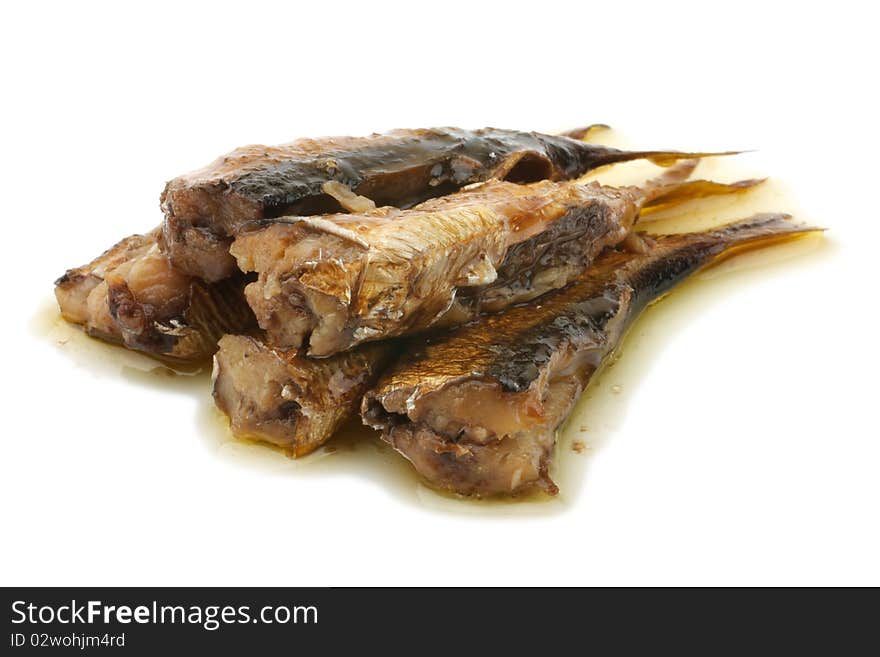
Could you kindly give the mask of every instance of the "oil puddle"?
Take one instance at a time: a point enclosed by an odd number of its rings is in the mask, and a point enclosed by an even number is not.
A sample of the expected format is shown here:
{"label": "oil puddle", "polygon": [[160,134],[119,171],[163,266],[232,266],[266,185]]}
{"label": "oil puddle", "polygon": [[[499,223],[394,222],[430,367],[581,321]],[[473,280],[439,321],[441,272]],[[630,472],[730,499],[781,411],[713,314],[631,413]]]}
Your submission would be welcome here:
{"label": "oil puddle", "polygon": [[837,248],[833,242],[815,234],[765,249],[747,252],[724,261],[719,265],[701,272],[679,285],[666,297],[648,307],[634,323],[613,355],[591,382],[566,423],[560,430],[556,456],[551,474],[560,488],[559,498],[564,507],[571,506],[578,498],[583,489],[593,457],[611,441],[629,411],[629,402],[657,358],[670,342],[671,337],[681,332],[698,312],[711,312],[713,305],[724,304],[726,296],[751,285],[757,286],[772,277],[775,272],[789,271],[793,268],[817,266],[832,257]]}
{"label": "oil puddle", "polygon": [[61,316],[54,298],[47,298],[40,303],[29,324],[30,333],[55,348],[78,367],[98,376],[119,376],[137,383],[152,385],[165,389],[172,388],[180,392],[192,391],[201,381],[209,381],[210,363],[203,363],[190,365],[165,362],[131,350],[90,337],[80,328],[64,320]]}
{"label": "oil puddle", "polygon": [[362,425],[357,417],[352,419],[325,445],[309,455],[295,459],[289,457],[276,447],[259,442],[236,439],[232,436],[227,419],[212,403],[199,406],[197,421],[199,433],[208,448],[220,458],[241,464],[245,467],[257,468],[269,475],[326,479],[330,477],[355,478],[368,481],[383,489],[394,498],[425,509],[460,514],[527,515],[562,508],[558,500],[540,493],[531,494],[511,499],[478,500],[434,490],[422,482],[408,462],[379,438],[378,432]]}

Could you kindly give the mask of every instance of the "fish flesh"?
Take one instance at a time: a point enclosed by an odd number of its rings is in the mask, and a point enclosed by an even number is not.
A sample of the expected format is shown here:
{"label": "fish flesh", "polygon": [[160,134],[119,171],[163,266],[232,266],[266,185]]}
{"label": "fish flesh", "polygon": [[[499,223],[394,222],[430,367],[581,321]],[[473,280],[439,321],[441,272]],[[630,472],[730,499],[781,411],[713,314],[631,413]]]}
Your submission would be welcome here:
{"label": "fish flesh", "polygon": [[[202,168],[167,182],[160,200],[165,217],[160,245],[178,270],[213,282],[234,274],[236,261],[227,253],[231,239],[246,222],[288,215],[308,216],[344,210],[344,199],[326,188],[329,181],[381,206],[410,207],[429,198],[445,195],[466,185],[495,178],[516,182],[572,179],[602,165],[643,158],[665,165],[680,159],[702,155],[660,151],[627,152],[566,137],[491,128],[470,131],[453,127],[394,131],[362,137],[331,137],[299,140],[280,146],[253,145],[239,148]],[[575,136],[583,136],[589,129],[571,132]]]}
{"label": "fish flesh", "polygon": [[369,344],[333,357],[319,360],[304,357],[296,350],[287,350],[270,347],[261,337],[244,335],[226,335],[219,341],[219,348],[214,358],[213,394],[217,407],[228,416],[233,434],[239,438],[257,440],[281,447],[292,456],[303,456],[327,441],[344,421],[356,415],[363,395],[374,383],[395,352],[395,345],[389,342]]}
{"label": "fish flesh", "polygon": [[593,183],[542,181],[524,184],[493,180],[403,210],[388,206],[360,213],[280,218],[263,221],[240,233],[230,249],[242,271],[258,273],[258,279],[247,286],[245,293],[260,325],[277,345],[294,348],[307,347],[309,356],[325,357],[362,343],[421,332],[429,328],[456,326],[486,312],[496,312],[562,287],[577,277],[603,249],[626,241],[642,208],[653,203],[669,204],[686,200],[690,194],[737,193],[761,181],[746,181],[730,185],[700,181],[685,182],[697,163],[692,160],[682,162],[640,187],[608,187]]}
{"label": "fish flesh", "polygon": [[366,424],[383,432],[381,437],[407,458],[424,479],[437,488],[466,495],[485,496],[517,493],[536,487],[553,494],[558,491],[548,472],[558,429],[595,372],[615,349],[629,324],[649,304],[696,271],[735,253],[818,230],[790,222],[786,215],[763,214],[710,231],[646,238],[647,252],[639,254],[622,251],[608,251],[578,281],[531,304],[518,306],[500,314],[490,315],[428,342],[396,362],[364,398],[361,415]]}
{"label": "fish flesh", "polygon": [[69,270],[55,282],[55,293],[62,315],[66,320],[83,326],[90,335],[159,357],[176,361],[198,361],[210,358],[221,335],[231,332],[240,333],[256,327],[256,320],[245,300],[243,291],[247,280],[242,274],[211,284],[176,270],[158,248],[159,228],[149,233],[133,235],[122,240],[87,265]]}
{"label": "fish flesh", "polygon": [[159,228],[149,233],[133,235],[122,240],[87,265],[69,270],[55,282],[55,293],[63,318],[81,326],[92,336],[172,361],[202,361],[211,357],[221,336],[228,332],[240,333],[255,328],[256,320],[242,293],[248,280],[242,274],[211,284],[175,270],[158,248]]}
{"label": "fish flesh", "polygon": [[[263,335],[227,335],[220,340],[220,346],[214,358],[214,396],[217,406],[228,416],[233,434],[239,438],[256,440],[280,446],[293,456],[303,456],[328,440],[337,428],[359,409],[361,398],[394,356],[406,348],[405,343],[371,342],[324,359],[309,358],[297,349],[287,349],[271,345]],[[689,166],[668,172],[654,191],[654,198],[662,204],[668,192],[688,199],[690,194],[680,194],[678,184],[669,184],[669,178],[684,175],[691,170]],[[705,181],[690,181],[685,184],[693,187],[695,195],[705,194],[707,185],[719,185],[714,193],[728,193],[732,190],[744,190],[760,181],[751,181],[722,185]]]}
{"label": "fish flesh", "polygon": [[133,262],[146,254],[155,243],[155,237],[150,234],[136,234],[123,239],[86,265],[76,268],[69,269],[55,281],[55,294],[63,317],[69,322],[82,325],[90,335],[114,342],[122,342],[122,336],[109,311],[108,296],[108,288],[105,278],[106,274],[127,263]]}

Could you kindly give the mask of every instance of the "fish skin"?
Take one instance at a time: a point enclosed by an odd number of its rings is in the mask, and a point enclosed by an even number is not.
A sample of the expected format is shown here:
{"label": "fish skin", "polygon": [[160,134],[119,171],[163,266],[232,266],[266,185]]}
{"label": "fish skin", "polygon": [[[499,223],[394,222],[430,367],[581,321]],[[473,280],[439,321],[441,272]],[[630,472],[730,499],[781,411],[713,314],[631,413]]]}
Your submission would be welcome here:
{"label": "fish skin", "polygon": [[149,233],[127,237],[86,265],[69,270],[55,282],[55,293],[63,317],[72,323],[79,324],[92,336],[170,361],[199,362],[210,358],[220,337],[227,332],[242,332],[256,327],[256,320],[244,299],[244,287],[247,281],[242,274],[212,284],[176,271],[157,247],[159,228]]}
{"label": "fish skin", "polygon": [[466,185],[497,178],[518,182],[573,179],[597,167],[617,162],[646,158],[664,165],[695,155],[664,151],[629,152],[592,144],[574,138],[492,128],[473,130],[450,127],[394,131],[362,137],[333,137],[302,139],[280,146],[244,146],[221,157],[205,167],[168,181],[159,200],[165,216],[161,240],[162,248],[177,269],[209,281],[218,280],[235,272],[235,262],[228,252],[230,240],[246,222],[285,215],[310,215],[338,211],[338,207],[323,191],[324,182],[337,181],[381,206],[410,207],[427,199],[449,193]]}
{"label": "fish skin", "polygon": [[[445,319],[460,289],[471,291],[467,305],[456,309],[457,324],[480,312],[479,291],[500,282],[499,270],[512,278],[524,273],[529,257],[505,258],[516,245],[513,256],[522,256],[522,247],[540,248],[542,238],[549,244],[571,242],[569,270],[582,270],[599,251],[626,238],[637,215],[637,190],[545,181],[524,185],[492,180],[478,187],[428,201],[407,211],[389,207],[361,215],[330,215],[317,218],[293,218],[239,235],[231,249],[243,271],[258,271],[258,278],[245,292],[261,326],[276,344],[292,347],[308,346],[309,356],[326,357],[364,342],[420,332]],[[496,305],[516,300],[512,293],[497,300]]]}
{"label": "fish skin", "polygon": [[[366,424],[382,431],[382,438],[403,454],[432,486],[466,495],[486,496],[515,494],[538,486],[553,494],[557,489],[548,474],[557,428],[564,422],[584,388],[642,309],[698,270],[745,249],[759,247],[817,230],[789,222],[785,215],[764,214],[707,232],[654,237],[646,254],[610,251],[576,282],[535,302],[487,316],[425,343],[396,362],[362,401],[362,418]],[[492,415],[494,402],[509,415]]]}
{"label": "fish skin", "polygon": [[256,440],[281,447],[292,457],[304,456],[326,442],[341,424],[357,413],[363,395],[390,361],[396,347],[391,343],[373,343],[331,358],[318,360],[305,357],[297,351],[274,348],[258,336],[226,335],[219,342],[219,348],[214,357],[213,396],[217,407],[228,416],[233,434],[240,439]]}
{"label": "fish skin", "polygon": [[676,204],[698,195],[739,193],[755,182],[725,184],[686,180],[697,163],[689,159],[638,187],[608,187],[593,183],[541,181],[524,185],[494,180],[403,210],[387,207],[356,214],[338,214],[315,217],[285,217],[256,223],[238,235],[231,248],[241,270],[259,274],[245,292],[260,324],[275,344],[293,348],[306,346],[311,357],[326,357],[364,342],[417,333],[430,328],[460,325],[479,315],[523,303],[574,280],[604,248],[626,241],[643,206],[655,203]]}

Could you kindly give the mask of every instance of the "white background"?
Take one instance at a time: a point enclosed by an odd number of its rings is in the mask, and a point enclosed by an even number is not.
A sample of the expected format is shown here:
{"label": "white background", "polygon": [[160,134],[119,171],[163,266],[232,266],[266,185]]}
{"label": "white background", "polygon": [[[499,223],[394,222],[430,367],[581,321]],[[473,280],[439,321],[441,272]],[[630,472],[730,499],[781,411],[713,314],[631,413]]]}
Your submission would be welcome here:
{"label": "white background", "polygon": [[[5,4],[0,19],[3,221],[3,420],[0,465],[0,583],[29,585],[686,584],[880,584],[877,300],[878,188],[877,22],[865,3],[484,3],[436,3],[149,3],[136,10],[123,3]],[[114,349],[89,345],[53,323],[48,304],[54,278],[125,236],[159,224],[158,195],[165,181],[241,144],[434,125],[494,126],[552,131],[593,122],[610,123],[639,147],[758,148],[739,165],[751,173],[771,174],[804,216],[831,229],[825,242],[788,249],[782,258],[703,278],[656,308],[634,331],[621,359],[579,411],[588,451],[559,454],[576,475],[564,477],[562,499],[543,504],[476,505],[440,498],[420,488],[393,456],[367,447],[294,463],[266,449],[236,445],[213,418],[207,384],[142,373]]]}

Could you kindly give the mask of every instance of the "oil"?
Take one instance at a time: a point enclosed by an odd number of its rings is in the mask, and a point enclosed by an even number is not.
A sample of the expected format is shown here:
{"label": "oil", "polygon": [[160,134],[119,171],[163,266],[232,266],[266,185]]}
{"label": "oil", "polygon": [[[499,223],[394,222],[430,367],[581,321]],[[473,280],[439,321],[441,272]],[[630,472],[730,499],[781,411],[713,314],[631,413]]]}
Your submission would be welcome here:
{"label": "oil", "polygon": [[[835,248],[833,242],[815,235],[761,250],[747,252],[690,278],[659,302],[645,310],[600,372],[595,376],[560,432],[551,475],[561,490],[555,498],[539,492],[513,498],[476,500],[433,490],[422,483],[408,463],[378,438],[378,434],[353,418],[327,445],[304,457],[292,460],[279,449],[259,443],[237,440],[231,434],[226,417],[214,406],[211,396],[210,363],[189,366],[167,363],[90,337],[61,318],[54,298],[43,301],[30,323],[31,332],[50,344],[76,365],[98,376],[119,377],[130,383],[190,396],[197,407],[194,431],[214,457],[277,476],[358,478],[386,490],[389,495],[434,512],[493,516],[551,514],[567,511],[578,499],[594,455],[609,444],[626,414],[629,401],[668,337],[690,320],[693,312],[723,301],[726,291],[759,283],[779,267],[808,267],[829,256]],[[699,199],[671,209],[656,211],[640,224],[638,229],[655,234],[702,230],[762,211],[784,211],[808,221],[783,184],[772,180],[741,194]],[[739,156],[736,161],[728,157],[708,158],[701,162],[693,177],[729,181],[763,175],[748,167],[748,157]],[[658,174],[660,168],[645,162],[630,162],[600,169],[583,178],[609,184],[637,184]],[[605,130],[590,135],[590,141],[622,148],[631,147],[615,131]]]}
{"label": "oil", "polygon": [[629,409],[629,404],[656,358],[669,343],[669,337],[680,333],[693,318],[695,310],[709,312],[714,304],[723,304],[727,295],[750,285],[758,286],[776,271],[814,266],[832,257],[836,247],[832,241],[815,234],[764,249],[746,252],[693,276],[677,286],[670,294],[648,307],[635,321],[617,348],[591,382],[560,431],[556,457],[550,474],[561,490],[559,496],[563,506],[570,506],[579,498],[593,458],[612,441]]}
{"label": "oil", "polygon": [[313,478],[344,477],[366,481],[386,491],[389,495],[419,507],[441,512],[481,514],[525,514],[548,511],[555,507],[561,509],[557,499],[540,493],[531,493],[512,499],[476,500],[432,489],[421,480],[406,460],[380,439],[377,432],[361,424],[359,418],[354,418],[341,428],[329,442],[312,453],[296,459],[290,458],[279,448],[259,442],[235,439],[231,434],[227,418],[212,404],[202,404],[199,409],[197,424],[201,436],[209,450],[219,458],[235,462],[249,468],[257,468],[269,475]]}

